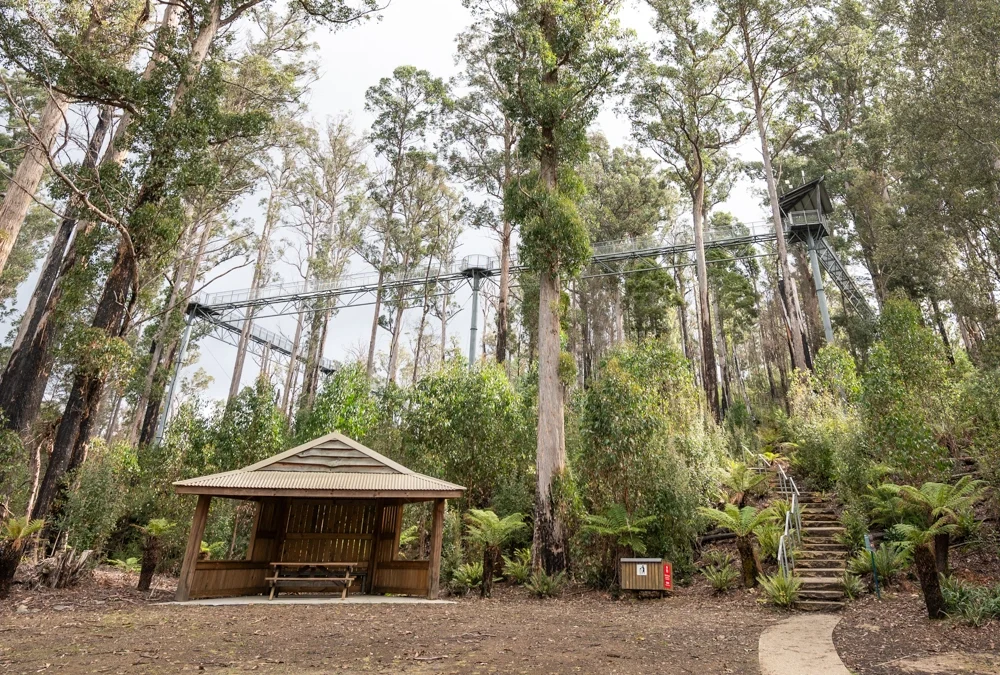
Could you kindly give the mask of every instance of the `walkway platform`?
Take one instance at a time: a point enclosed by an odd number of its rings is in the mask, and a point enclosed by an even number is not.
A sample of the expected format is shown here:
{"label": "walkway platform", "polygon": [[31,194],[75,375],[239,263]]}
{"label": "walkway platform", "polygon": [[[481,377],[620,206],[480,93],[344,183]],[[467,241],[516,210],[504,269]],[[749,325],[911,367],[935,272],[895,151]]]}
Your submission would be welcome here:
{"label": "walkway platform", "polygon": [[761,675],[851,675],[849,671],[840,659],[833,641],[833,631],[840,619],[838,615],[813,613],[798,615],[768,628],[762,633],[759,642],[759,661]]}

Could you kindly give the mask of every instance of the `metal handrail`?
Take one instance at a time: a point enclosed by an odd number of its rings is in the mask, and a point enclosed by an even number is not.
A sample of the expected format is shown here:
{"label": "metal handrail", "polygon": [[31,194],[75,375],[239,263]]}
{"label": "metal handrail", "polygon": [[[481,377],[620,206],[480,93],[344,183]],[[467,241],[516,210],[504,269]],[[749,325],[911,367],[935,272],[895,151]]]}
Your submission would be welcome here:
{"label": "metal handrail", "polygon": [[791,575],[795,566],[794,554],[787,545],[793,538],[798,545],[802,545],[801,529],[801,511],[799,501],[799,490],[793,478],[788,476],[781,464],[776,464],[778,469],[779,485],[779,492],[790,495],[791,508],[786,514],[783,534],[779,540],[778,557],[779,566],[784,574]]}

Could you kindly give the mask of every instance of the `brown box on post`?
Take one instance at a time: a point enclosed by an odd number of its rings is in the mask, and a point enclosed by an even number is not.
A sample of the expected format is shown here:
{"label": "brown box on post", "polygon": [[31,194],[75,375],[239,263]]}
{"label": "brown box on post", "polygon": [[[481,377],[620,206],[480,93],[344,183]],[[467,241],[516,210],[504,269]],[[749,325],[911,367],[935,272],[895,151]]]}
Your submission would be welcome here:
{"label": "brown box on post", "polygon": [[665,562],[660,558],[621,558],[620,563],[620,581],[622,590],[651,591],[663,592],[672,590],[672,570],[669,562]]}

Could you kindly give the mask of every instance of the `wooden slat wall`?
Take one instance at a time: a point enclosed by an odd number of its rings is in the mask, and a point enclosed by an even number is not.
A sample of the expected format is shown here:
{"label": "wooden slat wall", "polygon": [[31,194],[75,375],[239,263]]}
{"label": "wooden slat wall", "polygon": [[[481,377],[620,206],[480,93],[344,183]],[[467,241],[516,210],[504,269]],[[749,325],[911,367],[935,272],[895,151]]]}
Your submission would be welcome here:
{"label": "wooden slat wall", "polygon": [[265,579],[268,567],[267,562],[244,561],[200,561],[196,563],[195,573],[190,593],[190,598],[206,598],[261,594],[267,590]]}
{"label": "wooden slat wall", "polygon": [[425,560],[409,561],[398,561],[380,562],[377,569],[374,589],[376,593],[387,593],[426,596],[428,587],[428,579],[429,561]]}

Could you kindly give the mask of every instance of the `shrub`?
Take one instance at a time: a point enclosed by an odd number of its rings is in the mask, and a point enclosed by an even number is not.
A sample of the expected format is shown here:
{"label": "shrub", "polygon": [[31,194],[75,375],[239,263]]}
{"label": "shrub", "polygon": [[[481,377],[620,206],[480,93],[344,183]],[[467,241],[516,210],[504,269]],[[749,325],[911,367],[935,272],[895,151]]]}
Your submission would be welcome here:
{"label": "shrub", "polygon": [[716,593],[723,593],[734,587],[740,578],[740,573],[731,554],[714,550],[705,555],[708,564],[703,565],[700,571],[711,584]]}
{"label": "shrub", "polygon": [[504,565],[503,572],[506,578],[516,584],[521,585],[525,584],[529,579],[531,575],[531,552],[530,548],[522,548],[516,550],[513,557],[503,556]]}
{"label": "shrub", "polygon": [[470,590],[481,587],[483,580],[483,565],[481,561],[473,562],[460,565],[454,570],[450,585],[451,592],[456,595],[466,595]]}
{"label": "shrub", "polygon": [[769,602],[779,607],[790,608],[798,599],[802,583],[801,579],[793,575],[788,575],[780,571],[773,575],[765,575],[760,578],[760,584]]}
{"label": "shrub", "polygon": [[525,586],[532,594],[539,598],[545,598],[556,597],[561,594],[566,582],[566,577],[565,573],[561,572],[551,575],[547,574],[544,570],[539,570],[532,574]]}
{"label": "shrub", "polygon": [[864,535],[868,532],[868,528],[866,519],[854,509],[846,509],[841,514],[839,519],[845,530],[842,534],[838,535],[838,540],[853,553],[864,547]]}
{"label": "shrub", "polygon": [[851,600],[857,599],[864,593],[865,587],[861,578],[855,574],[846,571],[841,578],[841,587],[846,597]]}
{"label": "shrub", "polygon": [[141,566],[139,558],[135,557],[130,557],[123,560],[121,559],[109,559],[108,564],[115,568],[128,573],[138,574],[140,572]]}
{"label": "shrub", "polygon": [[947,613],[969,625],[979,627],[994,618],[1000,617],[1000,585],[993,587],[981,587],[973,585],[955,578],[942,576],[941,581],[941,589]]}
{"label": "shrub", "polygon": [[[875,550],[875,566],[879,579],[879,583],[886,586],[891,585],[896,578],[911,565],[911,553],[905,545],[899,542],[885,542]],[[872,573],[872,563],[871,554],[866,550],[859,550],[848,562],[846,571],[864,577]]]}
{"label": "shrub", "polygon": [[783,526],[776,523],[768,523],[757,528],[755,533],[761,552],[762,558],[767,561],[773,561],[777,559],[778,551],[781,537],[784,531]]}
{"label": "shrub", "polygon": [[471,509],[466,515],[468,536],[468,540],[483,550],[481,597],[491,597],[494,571],[498,566],[501,556],[501,548],[519,531],[527,528],[523,514],[516,513],[500,518],[492,511],[488,510]]}

